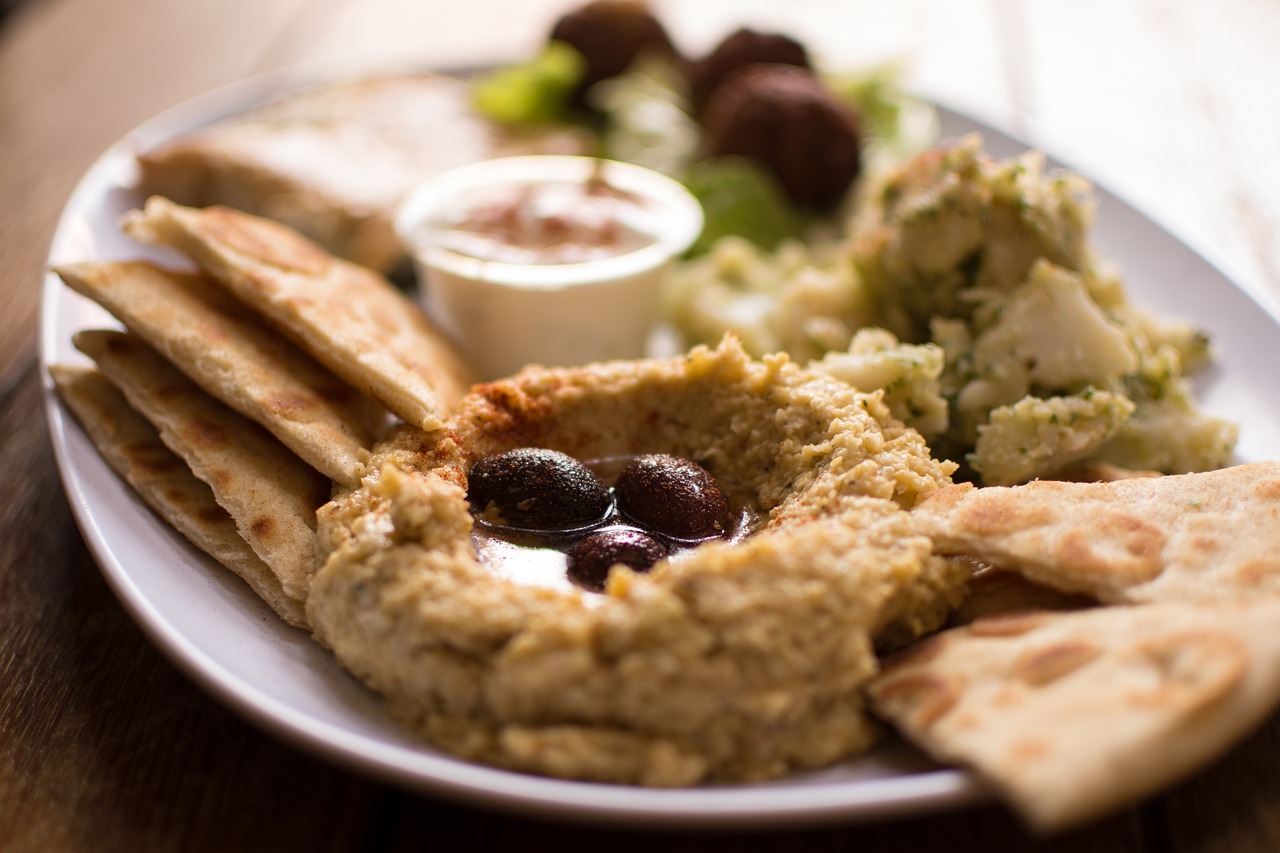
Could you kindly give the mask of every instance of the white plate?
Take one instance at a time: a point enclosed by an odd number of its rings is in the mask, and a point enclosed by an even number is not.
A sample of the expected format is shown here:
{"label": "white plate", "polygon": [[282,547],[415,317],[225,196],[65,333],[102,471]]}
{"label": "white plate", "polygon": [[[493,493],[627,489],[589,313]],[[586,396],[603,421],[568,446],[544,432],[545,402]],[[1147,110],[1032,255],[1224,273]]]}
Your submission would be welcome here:
{"label": "white plate", "polygon": [[[656,790],[546,779],[472,765],[427,747],[385,713],[379,702],[309,638],[282,625],[244,586],[159,520],[106,465],[57,399],[45,372],[45,401],[56,458],[78,523],[105,576],[129,612],[170,659],[224,703],[280,737],[333,761],[409,788],[483,805],[548,816],[624,824],[734,826],[868,819],[955,807],[987,797],[987,791],[969,773],[934,766],[901,744],[890,744],[830,770],[763,785]],[[1095,237],[1105,255],[1121,262],[1134,300],[1160,313],[1193,317],[1217,341],[1217,366],[1198,384],[1205,408],[1242,424],[1241,461],[1267,458],[1280,443],[1280,399],[1272,366],[1280,362],[1280,329],[1274,304],[1255,301],[1194,252],[1120,200],[1099,189],[1100,213]],[[51,264],[83,260],[160,256],[121,236],[118,215],[140,204],[134,154],[180,132],[234,113],[308,77],[285,71],[227,87],[166,112],[116,143],[86,174],[65,209],[51,251]],[[79,329],[117,325],[104,311],[71,291],[50,273],[44,283],[41,348],[42,363],[86,363],[70,342]],[[971,118],[942,109],[943,136],[980,131],[990,152],[1008,157],[1026,146]]]}

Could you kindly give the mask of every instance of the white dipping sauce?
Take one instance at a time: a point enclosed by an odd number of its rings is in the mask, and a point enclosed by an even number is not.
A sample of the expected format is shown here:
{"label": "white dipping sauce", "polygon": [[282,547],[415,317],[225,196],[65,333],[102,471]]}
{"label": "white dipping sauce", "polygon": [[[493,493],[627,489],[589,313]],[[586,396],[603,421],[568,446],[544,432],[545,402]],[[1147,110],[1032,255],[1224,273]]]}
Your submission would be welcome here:
{"label": "white dipping sauce", "polygon": [[431,235],[435,245],[464,256],[507,264],[537,265],[550,264],[576,264],[602,260],[637,251],[655,242],[653,218],[641,197],[621,191],[600,180],[569,184],[534,184],[478,196],[476,203],[455,219],[446,219]]}
{"label": "white dipping sauce", "polygon": [[397,229],[414,254],[426,309],[463,350],[483,380],[505,376],[532,362],[556,367],[643,356],[657,318],[662,281],[672,259],[684,251],[700,233],[703,221],[700,205],[680,183],[641,167],[589,157],[533,156],[484,161],[455,170],[423,184],[406,198],[397,217]]}

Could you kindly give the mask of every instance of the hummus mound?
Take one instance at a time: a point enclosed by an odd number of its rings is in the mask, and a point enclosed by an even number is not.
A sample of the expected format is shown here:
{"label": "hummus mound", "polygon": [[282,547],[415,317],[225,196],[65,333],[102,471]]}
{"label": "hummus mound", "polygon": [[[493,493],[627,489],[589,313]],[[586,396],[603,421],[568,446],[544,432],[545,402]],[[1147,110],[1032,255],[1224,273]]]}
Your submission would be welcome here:
{"label": "hummus mound", "polygon": [[[905,509],[949,480],[950,466],[933,460],[921,436],[892,419],[880,398],[778,357],[752,362],[734,341],[674,359],[611,363],[561,370],[530,368],[511,379],[477,387],[462,403],[443,440],[406,428],[377,451],[362,486],[339,494],[320,514],[321,567],[313,579],[307,609],[315,632],[345,666],[386,697],[392,710],[445,750],[490,764],[557,776],[649,785],[687,785],[709,780],[758,780],[831,763],[865,749],[876,737],[860,689],[876,669],[875,642],[902,642],[939,625],[960,594],[967,570],[935,555]],[[549,447],[585,460],[643,453],[670,453],[695,460],[714,473],[739,505],[759,514],[759,529],[738,543],[707,543],[642,575],[617,565],[603,594],[520,584],[497,575],[477,558],[465,494],[466,472],[476,459],[519,446]]]}

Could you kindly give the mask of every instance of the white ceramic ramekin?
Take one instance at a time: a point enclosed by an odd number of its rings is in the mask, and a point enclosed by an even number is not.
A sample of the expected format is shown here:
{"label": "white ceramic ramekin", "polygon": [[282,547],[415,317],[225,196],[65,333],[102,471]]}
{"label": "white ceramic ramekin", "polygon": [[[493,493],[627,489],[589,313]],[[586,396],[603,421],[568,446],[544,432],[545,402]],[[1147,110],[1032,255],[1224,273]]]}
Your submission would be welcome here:
{"label": "white ceramic ramekin", "polygon": [[[456,169],[420,185],[404,199],[396,216],[396,228],[414,256],[425,308],[462,348],[478,374],[487,380],[507,375],[530,363],[557,366],[642,356],[657,316],[662,278],[672,261],[696,239],[704,223],[700,205],[681,184],[663,175],[634,165],[594,158],[546,155],[494,159]],[[467,206],[505,186],[515,192],[545,184],[581,184],[598,180],[640,204],[640,225],[653,239],[641,248],[603,259],[574,263],[508,263],[482,259],[441,247],[438,235],[465,213]]]}

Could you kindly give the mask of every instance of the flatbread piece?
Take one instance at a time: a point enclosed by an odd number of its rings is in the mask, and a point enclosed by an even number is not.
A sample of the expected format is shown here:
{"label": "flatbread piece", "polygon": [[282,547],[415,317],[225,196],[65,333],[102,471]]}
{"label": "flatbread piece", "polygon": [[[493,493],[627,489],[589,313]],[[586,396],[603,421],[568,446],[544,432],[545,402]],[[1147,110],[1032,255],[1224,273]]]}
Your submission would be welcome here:
{"label": "flatbread piece", "polygon": [[966,485],[950,486],[928,495],[912,512],[917,522],[941,553],[964,555],[1017,572],[1034,581],[1064,591],[1088,594],[1107,604],[1165,601],[1202,602],[1280,594],[1280,462],[1257,462],[1204,473],[1128,479],[1104,483],[1037,481],[1022,486],[976,488]]}
{"label": "flatbread piece", "polygon": [[278,578],[240,536],[230,516],[216,501],[209,486],[194,476],[186,463],[164,444],[155,428],[130,406],[120,391],[94,368],[52,364],[49,369],[57,390],[103,458],[157,514],[199,548],[243,580],[285,623],[305,629],[307,622],[302,602],[285,594]]}
{"label": "flatbread piece", "polygon": [[1097,606],[1096,600],[1088,596],[1064,592],[1036,583],[1015,572],[983,565],[974,571],[970,577],[966,597],[951,611],[947,623],[952,626],[968,624],[983,617],[1032,611],[1053,611],[1076,610]]}
{"label": "flatbread piece", "polygon": [[929,638],[890,659],[867,689],[873,707],[912,741],[941,761],[966,763],[995,784],[1032,827],[1049,832],[1094,818],[1150,794],[1207,763],[1261,722],[1280,700],[1280,599],[1200,607],[1177,603],[1110,607],[1063,613],[1028,613],[983,619]]}
{"label": "flatbread piece", "polygon": [[428,431],[440,430],[447,411],[471,385],[471,374],[453,345],[417,306],[377,273],[335,257],[282,224],[224,207],[187,208],[153,196],[142,211],[127,215],[124,230],[143,242],[170,246],[189,256],[202,270],[350,384],[381,401],[404,421]]}
{"label": "flatbread piece", "polygon": [[331,482],[299,459],[262,428],[213,399],[139,339],[127,333],[91,329],[75,334],[74,345],[95,361],[104,374],[121,389],[131,405],[156,426],[164,443],[187,462],[194,474],[210,486],[219,504],[231,515],[241,536],[274,572],[287,596],[304,601],[315,558],[316,509],[330,498]]}
{"label": "flatbread piece", "polygon": [[352,388],[269,327],[202,275],[164,269],[147,262],[70,263],[54,270],[71,288],[99,303],[211,395],[269,430],[297,455],[330,478],[350,487],[358,484],[367,452],[388,420],[382,405]]}
{"label": "flatbread piece", "polygon": [[144,190],[189,205],[223,204],[286,223],[341,256],[388,274],[406,261],[406,253],[394,230],[394,210],[406,193],[424,180],[456,167],[491,157],[536,153],[587,154],[594,143],[590,132],[567,126],[513,130],[485,120],[473,110],[471,84],[463,79],[437,74],[392,72],[334,81],[291,92],[228,119],[187,133],[140,155]]}

